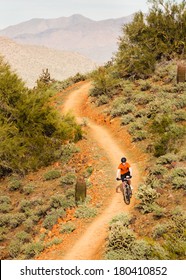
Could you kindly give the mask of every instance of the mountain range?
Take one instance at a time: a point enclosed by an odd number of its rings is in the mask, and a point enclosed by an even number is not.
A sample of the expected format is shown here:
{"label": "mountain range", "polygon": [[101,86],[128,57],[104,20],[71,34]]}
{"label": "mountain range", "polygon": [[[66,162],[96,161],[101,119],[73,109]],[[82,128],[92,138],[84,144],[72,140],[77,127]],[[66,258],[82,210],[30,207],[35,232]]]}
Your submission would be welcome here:
{"label": "mountain range", "polygon": [[117,51],[117,44],[118,38],[121,34],[123,25],[132,21],[134,15],[124,17],[115,19],[109,19],[98,21],[93,20],[78,14],[76,14],[69,17],[62,17],[55,19],[33,19],[16,25],[10,26],[0,31],[0,36],[8,37],[21,44],[38,45],[59,50],[76,52],[89,58],[99,64],[103,64],[112,58],[113,54]]}
{"label": "mountain range", "polygon": [[20,78],[24,81],[29,88],[35,87],[37,80],[42,73],[42,70],[48,69],[50,74],[51,78],[57,80],[63,80],[75,75],[79,72],[79,73],[83,74],[91,71],[96,68],[96,64],[88,58],[80,54],[67,51],[63,51],[51,49],[46,47],[38,46],[34,46],[22,44],[17,43],[10,39],[5,37],[0,37],[0,54],[3,58],[4,61],[10,65],[12,70],[17,73]]}

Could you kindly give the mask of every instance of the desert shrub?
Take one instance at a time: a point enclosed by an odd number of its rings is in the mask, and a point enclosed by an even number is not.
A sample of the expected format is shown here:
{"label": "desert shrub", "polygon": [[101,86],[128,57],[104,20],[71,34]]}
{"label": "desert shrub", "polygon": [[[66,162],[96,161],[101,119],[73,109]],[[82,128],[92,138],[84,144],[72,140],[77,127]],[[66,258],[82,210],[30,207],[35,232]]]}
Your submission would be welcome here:
{"label": "desert shrub", "polygon": [[17,227],[23,223],[26,219],[26,218],[25,214],[21,213],[16,213],[12,214],[5,214],[0,217],[0,226],[6,226],[12,229]]}
{"label": "desert shrub", "polygon": [[165,216],[165,210],[162,206],[161,208],[158,204],[153,203],[152,209],[153,211],[153,217],[157,219],[159,219]]}
{"label": "desert shrub", "polygon": [[74,143],[68,143],[70,144],[62,145],[62,146],[60,159],[62,163],[64,163],[68,162],[68,161],[74,153],[75,153],[79,152],[79,148],[77,147],[76,147]]}
{"label": "desert shrub", "polygon": [[23,222],[24,230],[29,233],[32,231],[33,231],[34,227],[34,222],[31,218],[30,216],[28,219],[27,219]]}
{"label": "desert shrub", "polygon": [[175,121],[176,122],[186,121],[186,114],[185,110],[182,109],[178,110],[175,112],[174,111],[173,118]]}
{"label": "desert shrub", "polygon": [[6,213],[10,211],[12,207],[11,205],[11,201],[10,197],[6,196],[1,196],[0,199],[0,212],[2,213]]}
{"label": "desert shrub", "polygon": [[135,119],[134,115],[130,113],[130,114],[125,115],[121,117],[121,125],[126,125],[130,123],[135,121]]}
{"label": "desert shrub", "polygon": [[148,138],[148,133],[145,131],[141,130],[139,131],[135,131],[132,137],[132,142],[136,142],[144,140],[147,138]]}
{"label": "desert shrub", "polygon": [[44,220],[43,222],[43,226],[47,229],[51,229],[53,226],[53,225],[57,223],[59,217],[61,218],[65,216],[66,213],[63,208],[59,208],[61,209],[56,209],[52,211],[50,212],[52,213],[47,214],[47,215]]}
{"label": "desert shrub", "polygon": [[162,186],[162,184],[161,180],[158,179],[155,175],[149,174],[148,174],[147,178],[146,176],[145,184],[148,185],[153,189],[154,189],[158,188]]}
{"label": "desert shrub", "polygon": [[141,91],[146,91],[151,89],[151,83],[147,81],[143,80],[140,80],[139,83],[140,83],[140,87]]}
{"label": "desert shrub", "polygon": [[97,215],[97,211],[96,209],[85,204],[80,205],[76,210],[75,213],[75,217],[82,219],[95,217]]}
{"label": "desert shrub", "polygon": [[43,175],[45,180],[51,180],[61,177],[61,171],[57,170],[51,170],[47,172]]}
{"label": "desert shrub", "polygon": [[135,105],[134,105],[130,103],[127,104],[123,102],[121,102],[122,100],[118,98],[115,102],[114,100],[113,106],[111,110],[111,116],[114,117],[120,116],[126,114],[130,113],[134,111],[135,111]]}
{"label": "desert shrub", "polygon": [[67,222],[67,223],[62,224],[60,228],[60,233],[69,233],[73,232],[76,228],[75,224],[71,222]]}
{"label": "desert shrub", "polygon": [[90,166],[86,167],[85,171],[83,173],[84,177],[86,178],[90,177],[93,172],[94,169],[93,166]]}
{"label": "desert shrub", "polygon": [[166,153],[168,154],[163,155],[158,158],[156,162],[158,163],[156,164],[170,164],[175,161],[177,160],[177,156],[175,154],[171,153]]}
{"label": "desert shrub", "polygon": [[21,242],[18,240],[12,240],[9,245],[8,248],[8,252],[10,256],[10,257],[14,259],[15,258],[20,254],[21,250]]}
{"label": "desert shrub", "polygon": [[62,176],[60,182],[62,186],[65,185],[74,185],[76,181],[76,175],[73,173],[67,173],[66,175]]}
{"label": "desert shrub", "polygon": [[24,231],[20,231],[22,232],[17,233],[15,237],[16,237],[16,239],[20,241],[22,243],[26,243],[30,242],[31,238],[32,239],[31,235]]}
{"label": "desert shrub", "polygon": [[18,180],[15,179],[13,180],[9,183],[8,188],[11,192],[12,191],[20,190],[22,186],[21,182]]}
{"label": "desert shrub", "polygon": [[63,207],[61,208],[65,209],[75,206],[75,201],[74,196],[71,195],[67,197],[66,195],[54,195],[56,196],[52,196],[50,200],[50,206],[54,208],[56,208]]}
{"label": "desert shrub", "polygon": [[33,203],[29,200],[23,199],[20,203],[20,211],[25,213],[28,214],[31,212]]}
{"label": "desert shrub", "polygon": [[29,245],[25,245],[23,252],[25,256],[25,259],[31,259],[36,256],[44,250],[44,248],[45,248],[43,243],[41,242],[33,242],[31,243],[27,244]]}
{"label": "desert shrub", "polygon": [[164,224],[157,224],[153,229],[152,235],[154,239],[157,239],[163,237],[163,235],[167,233],[170,229],[172,225],[170,224],[172,223],[166,223]]}
{"label": "desert shrub", "polygon": [[110,222],[111,227],[113,223],[114,224],[118,222],[120,222],[124,226],[128,227],[131,222],[132,218],[128,213],[126,214],[127,213],[123,213],[116,215]]}
{"label": "desert shrub", "polygon": [[46,243],[45,247],[47,248],[52,246],[53,245],[57,245],[62,243],[64,241],[60,238],[55,237],[55,238],[52,239],[52,241]]}
{"label": "desert shrub", "polygon": [[174,189],[180,189],[181,188],[186,190],[186,183],[185,178],[179,177],[175,178],[173,178],[172,183]]}
{"label": "desert shrub", "polygon": [[140,202],[138,206],[137,206],[141,211],[144,215],[144,213],[148,213],[153,211],[153,204],[155,200],[156,199],[158,198],[158,194],[156,190],[152,188],[148,185],[143,184],[145,185],[139,185],[138,191],[136,195],[136,198],[140,200]]}
{"label": "desert shrub", "polygon": [[134,98],[137,105],[145,105],[152,101],[153,97],[152,95],[145,93],[141,93],[141,92],[137,94],[136,94]]}
{"label": "desert shrub", "polygon": [[97,106],[99,106],[109,103],[109,99],[110,100],[108,96],[104,95],[102,95],[98,97],[96,101]]}
{"label": "desert shrub", "polygon": [[0,227],[0,242],[4,241],[6,238],[9,230],[5,227]]}
{"label": "desert shrub", "polygon": [[156,176],[157,175],[162,175],[166,174],[167,170],[167,168],[163,166],[159,165],[154,165],[156,166],[151,167],[150,174],[152,174]]}
{"label": "desert shrub", "polygon": [[126,227],[123,227],[122,223],[118,223],[118,222],[112,225],[112,229],[109,233],[108,240],[108,250],[112,249],[113,250],[121,250],[119,249],[127,250],[131,247],[136,237],[135,236],[134,232]]}
{"label": "desert shrub", "polygon": [[34,185],[30,184],[29,184],[23,187],[23,193],[27,195],[31,194],[32,192],[33,194],[34,189]]}
{"label": "desert shrub", "polygon": [[179,96],[174,100],[174,105],[175,105],[177,109],[181,109],[185,107],[186,105],[186,96],[185,95],[181,96],[183,95]]}

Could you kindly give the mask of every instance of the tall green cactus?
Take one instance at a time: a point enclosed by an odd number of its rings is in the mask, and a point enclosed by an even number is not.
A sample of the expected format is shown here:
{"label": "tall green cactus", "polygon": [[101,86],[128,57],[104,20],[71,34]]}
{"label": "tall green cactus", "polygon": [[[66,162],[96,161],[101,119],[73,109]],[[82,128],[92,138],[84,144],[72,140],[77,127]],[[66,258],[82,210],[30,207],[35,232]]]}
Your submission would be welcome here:
{"label": "tall green cactus", "polygon": [[186,81],[186,65],[182,63],[180,63],[179,65],[178,63],[177,72],[177,83],[184,82]]}
{"label": "tall green cactus", "polygon": [[75,187],[75,197],[76,205],[78,202],[82,202],[85,201],[86,195],[86,190],[87,188],[86,183],[83,177],[81,176],[82,177],[78,177],[77,180]]}

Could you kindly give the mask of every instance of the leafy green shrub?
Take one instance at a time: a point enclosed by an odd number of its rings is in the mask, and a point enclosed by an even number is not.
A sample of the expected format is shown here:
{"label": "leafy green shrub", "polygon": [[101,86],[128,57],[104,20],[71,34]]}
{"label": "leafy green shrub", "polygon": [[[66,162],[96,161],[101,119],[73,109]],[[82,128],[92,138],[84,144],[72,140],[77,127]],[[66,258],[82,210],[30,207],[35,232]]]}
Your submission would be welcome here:
{"label": "leafy green shrub", "polygon": [[10,197],[6,196],[1,196],[0,199],[0,212],[2,213],[6,213],[10,211],[12,206],[11,205],[11,201]]}
{"label": "leafy green shrub", "polygon": [[74,185],[76,181],[76,175],[73,173],[67,173],[66,175],[62,176],[60,182],[62,186],[65,185]]}
{"label": "leafy green shrub", "polygon": [[162,206],[161,208],[158,204],[153,203],[153,208],[152,206],[153,213],[153,217],[157,219],[159,219],[165,216],[165,210]]}
{"label": "leafy green shrub", "polygon": [[83,219],[86,218],[91,218],[96,216],[97,214],[97,210],[95,208],[87,206],[86,204],[83,204],[79,206],[75,212],[75,217]]}
{"label": "leafy green shrub", "polygon": [[31,259],[36,256],[44,250],[44,246],[42,242],[33,242],[31,243],[27,244],[29,245],[25,245],[23,252],[25,255],[25,259]]}
{"label": "leafy green shrub", "polygon": [[71,222],[67,222],[67,223],[61,225],[60,229],[60,233],[69,233],[73,232],[76,228],[75,224]]}
{"label": "leafy green shrub", "polygon": [[99,106],[109,103],[109,99],[110,100],[108,96],[104,95],[102,95],[98,97],[96,101],[97,106]]}
{"label": "leafy green shrub", "polygon": [[32,209],[32,205],[33,205],[31,201],[29,200],[24,199],[24,201],[23,199],[20,203],[20,211],[25,213],[29,213]]}
{"label": "leafy green shrub", "polygon": [[1,216],[0,221],[0,226],[6,226],[11,228],[12,229],[17,227],[23,223],[26,219],[26,216],[22,213],[16,213],[14,214],[5,214]]}
{"label": "leafy green shrub", "polygon": [[175,161],[177,160],[177,156],[175,154],[171,153],[166,153],[168,154],[163,155],[158,158],[156,162],[158,163],[156,164],[170,164]]}
{"label": "leafy green shrub", "polygon": [[157,175],[162,175],[166,174],[167,170],[167,168],[163,166],[159,165],[154,165],[156,166],[151,167],[150,174]]}
{"label": "leafy green shrub", "polygon": [[171,223],[166,223],[164,224],[159,224],[154,227],[152,236],[153,236],[154,239],[157,239],[161,237],[168,232],[171,227]]}
{"label": "leafy green shrub", "polygon": [[51,170],[47,172],[44,174],[44,179],[47,180],[51,180],[61,177],[61,171],[57,170]]}
{"label": "leafy green shrub", "polygon": [[20,254],[21,250],[21,242],[18,240],[12,240],[9,245],[8,248],[8,252],[11,258],[15,258]]}
{"label": "leafy green shrub", "polygon": [[121,125],[126,125],[132,122],[134,122],[135,118],[133,114],[130,113],[130,114],[125,115],[121,117]]}
{"label": "leafy green shrub", "polygon": [[138,191],[136,195],[136,198],[140,200],[140,202],[138,206],[137,207],[141,210],[143,214],[146,213],[148,213],[153,211],[153,204],[156,198],[158,198],[158,194],[156,190],[151,188],[149,185],[144,185],[146,184],[139,186]]}
{"label": "leafy green shrub", "polygon": [[27,195],[31,194],[31,192],[32,194],[34,190],[34,186],[31,184],[29,184],[23,187],[23,193]]}
{"label": "leafy green shrub", "polygon": [[64,163],[68,162],[68,161],[74,153],[75,153],[79,152],[79,148],[74,145],[76,144],[72,143],[68,143],[70,144],[62,145],[61,154],[60,158],[62,163]]}
{"label": "leafy green shrub", "polygon": [[132,142],[136,142],[144,140],[147,138],[148,138],[148,133],[145,131],[142,130],[138,131],[139,130],[135,131],[132,137]]}
{"label": "leafy green shrub", "polygon": [[32,240],[31,235],[24,231],[22,231],[16,234],[16,239],[20,241],[22,243],[26,243],[30,242],[31,238]]}
{"label": "leafy green shrub", "polygon": [[13,180],[9,183],[8,189],[11,191],[13,191],[20,190],[22,186],[21,182],[18,180],[15,179]]}
{"label": "leafy green shrub", "polygon": [[113,106],[111,110],[111,116],[114,117],[120,116],[126,114],[130,113],[134,111],[135,111],[135,105],[134,105],[130,103],[127,104],[123,102],[121,102],[122,100],[118,98],[115,102],[114,100]]}
{"label": "leafy green shrub", "polygon": [[130,215],[127,213],[128,214],[124,213],[123,213],[116,215],[110,222],[111,227],[113,223],[114,224],[118,222],[120,222],[124,226],[128,227],[131,222],[131,218],[132,219]]}
{"label": "leafy green shrub", "polygon": [[53,225],[57,223],[59,217],[61,217],[61,218],[65,216],[66,213],[63,208],[59,208],[61,209],[56,209],[52,211],[50,212],[52,213],[47,214],[47,215],[44,220],[43,222],[43,226],[47,229],[51,229],[53,226]]}
{"label": "leafy green shrub", "polygon": [[46,243],[45,247],[47,248],[53,246],[51,245],[56,245],[61,244],[63,240],[60,238],[55,237],[54,239],[53,237],[53,240],[49,242]]}
{"label": "leafy green shrub", "polygon": [[10,67],[0,59],[0,70],[1,74],[0,89],[0,103],[2,104],[0,114],[0,165],[0,169],[4,176],[4,174],[12,172],[25,174],[25,172],[36,169],[42,166],[46,166],[58,158],[55,156],[60,154],[56,152],[61,150],[61,144],[68,140],[75,142],[82,138],[82,131],[80,126],[76,122],[74,117],[69,115],[63,116],[52,106],[50,101],[51,95],[49,88],[38,86],[31,90],[25,87],[23,82],[18,77],[15,73],[12,73]]}
{"label": "leafy green shrub", "polygon": [[24,230],[29,233],[34,229],[34,222],[30,216],[28,219],[27,219],[23,222]]}

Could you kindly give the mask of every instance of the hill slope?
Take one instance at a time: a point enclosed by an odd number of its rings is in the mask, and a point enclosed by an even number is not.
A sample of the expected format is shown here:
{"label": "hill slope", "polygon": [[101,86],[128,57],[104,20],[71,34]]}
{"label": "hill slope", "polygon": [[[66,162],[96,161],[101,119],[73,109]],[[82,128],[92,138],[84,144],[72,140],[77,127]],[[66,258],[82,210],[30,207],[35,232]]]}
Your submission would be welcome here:
{"label": "hill slope", "polygon": [[92,70],[96,67],[95,63],[89,59],[81,55],[76,53],[51,49],[45,47],[24,45],[18,44],[11,40],[0,36],[0,53],[4,58],[4,60],[10,64],[12,68],[26,83],[28,87],[33,87],[36,81],[41,74],[43,69],[48,68],[52,78],[59,80],[63,80],[69,77],[74,75],[78,72],[82,74]]}
{"label": "hill slope", "polygon": [[41,45],[61,50],[75,51],[92,59],[97,62],[101,63],[105,62],[111,58],[113,52],[117,51],[117,39],[121,32],[122,25],[132,20],[133,15],[116,19],[111,19],[99,21],[95,21],[80,15],[75,15],[68,17],[62,17],[55,19],[34,19],[12,26],[6,28],[0,31],[0,36],[5,36],[11,38],[20,43],[35,45]]}

